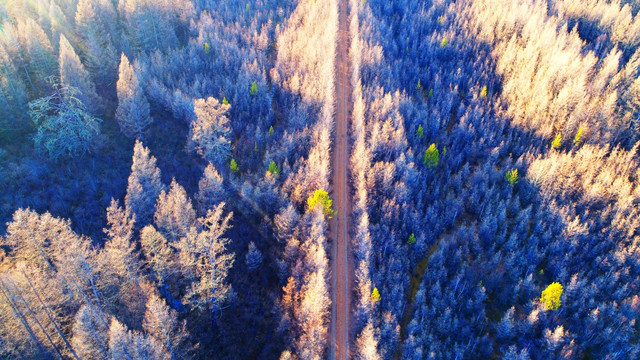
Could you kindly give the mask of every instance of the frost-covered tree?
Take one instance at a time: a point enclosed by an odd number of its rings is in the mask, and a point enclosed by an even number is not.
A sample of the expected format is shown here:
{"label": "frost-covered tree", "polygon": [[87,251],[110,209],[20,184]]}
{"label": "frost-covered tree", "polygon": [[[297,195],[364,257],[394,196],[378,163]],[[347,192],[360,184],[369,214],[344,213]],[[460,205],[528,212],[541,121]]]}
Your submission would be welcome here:
{"label": "frost-covered tree", "polygon": [[149,105],[136,72],[135,65],[131,65],[128,58],[122,53],[119,69],[119,76],[117,86],[118,106],[116,112],[116,117],[119,123],[121,131],[127,136],[131,138],[143,139],[144,133],[152,122]]}
{"label": "frost-covered tree", "polygon": [[75,20],[79,35],[86,49],[85,54],[87,61],[87,66],[91,71],[96,82],[109,86],[113,86],[117,79],[118,56],[119,52],[117,51],[120,40],[120,31],[118,27],[118,18],[112,0],[79,0],[76,7]]}
{"label": "frost-covered tree", "polygon": [[60,81],[64,86],[76,88],[78,92],[77,97],[91,112],[95,114],[99,107],[99,99],[95,90],[95,86],[88,73],[85,69],[78,56],[72,46],[64,35],[60,35],[59,50],[59,59]]}
{"label": "frost-covered tree", "polygon": [[160,359],[171,358],[159,341],[142,333],[129,330],[127,326],[118,321],[116,318],[112,318],[109,329],[109,354],[111,359],[126,359],[135,360]]}
{"label": "frost-covered tree", "polygon": [[131,173],[128,180],[127,194],[125,198],[125,205],[135,216],[135,222],[138,229],[150,223],[154,212],[154,205],[158,197],[165,187],[161,180],[161,174],[156,165],[156,158],[150,155],[150,151],[140,141],[136,141],[134,148],[133,161],[131,168]]}
{"label": "frost-covered tree", "polygon": [[72,335],[71,344],[81,358],[92,359],[107,358],[108,354],[108,327],[107,316],[100,311],[87,305],[83,305],[76,314],[72,329]]}
{"label": "frost-covered tree", "polygon": [[187,196],[186,191],[173,178],[168,194],[163,189],[157,200],[155,207],[154,223],[159,231],[167,238],[174,242],[185,236],[191,227],[195,225],[196,221],[196,215],[192,205],[191,200]]}
{"label": "frost-covered tree", "polygon": [[225,237],[225,232],[230,228],[231,213],[223,215],[225,203],[221,203],[214,208],[208,211],[205,217],[198,219],[202,229],[196,233],[194,228],[187,237],[183,238],[179,244],[180,251],[192,259],[183,270],[191,272],[197,276],[188,290],[187,299],[193,307],[210,312],[210,317],[213,327],[217,327],[217,318],[224,304],[228,302],[235,294],[227,280],[228,273],[235,259],[235,255],[229,252],[228,247],[230,240]]}
{"label": "frost-covered tree", "polygon": [[221,176],[213,165],[210,162],[205,169],[202,177],[198,184],[198,192],[195,197],[198,207],[199,213],[204,215],[209,209],[213,209],[215,205],[225,200],[225,190],[223,186],[223,180]]}
{"label": "frost-covered tree", "polygon": [[33,101],[29,103],[29,114],[36,129],[34,140],[37,146],[45,150],[50,157],[55,159],[64,156],[75,157],[83,155],[91,151],[95,145],[100,133],[100,120],[90,115],[85,106],[78,97],[80,92],[75,88],[66,86],[52,80],[53,94]]}
{"label": "frost-covered tree", "polygon": [[135,220],[131,213],[129,207],[124,208],[120,207],[118,201],[112,199],[110,206],[107,209],[107,223],[108,227],[104,230],[108,239],[105,245],[102,253],[105,258],[103,264],[109,267],[109,271],[119,278],[136,284],[140,280],[142,264],[139,259],[139,253],[133,240],[133,233]]}
{"label": "frost-covered tree", "polygon": [[189,335],[185,328],[186,324],[183,320],[181,323],[178,319],[177,313],[168,306],[163,299],[153,294],[149,299],[146,305],[146,310],[143,325],[146,334],[156,339],[163,347],[165,352],[171,355],[171,359],[182,359],[189,358],[189,349],[186,347]]}
{"label": "frost-covered tree", "polygon": [[190,133],[190,147],[196,150],[198,154],[206,160],[218,166],[225,164],[229,155],[231,149],[231,145],[229,139],[230,134],[229,121],[226,115],[231,105],[220,104],[218,100],[212,97],[205,99],[198,99],[194,101],[194,111],[196,116],[195,120],[191,122]]}

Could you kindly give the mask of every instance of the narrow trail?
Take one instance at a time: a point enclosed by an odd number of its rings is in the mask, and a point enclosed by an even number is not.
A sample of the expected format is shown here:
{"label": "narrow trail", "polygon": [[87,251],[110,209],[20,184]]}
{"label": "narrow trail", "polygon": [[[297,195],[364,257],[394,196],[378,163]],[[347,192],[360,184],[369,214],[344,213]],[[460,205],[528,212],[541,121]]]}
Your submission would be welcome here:
{"label": "narrow trail", "polygon": [[339,21],[338,40],[336,55],[336,121],[332,157],[332,178],[334,207],[337,211],[330,224],[330,236],[332,240],[332,286],[333,290],[332,303],[332,315],[330,331],[331,339],[329,358],[333,360],[343,360],[349,358],[350,310],[353,275],[353,261],[351,257],[349,219],[351,212],[351,203],[349,187],[349,178],[350,146],[349,139],[350,115],[352,107],[351,96],[352,92],[350,78],[349,45],[348,0],[338,0]]}

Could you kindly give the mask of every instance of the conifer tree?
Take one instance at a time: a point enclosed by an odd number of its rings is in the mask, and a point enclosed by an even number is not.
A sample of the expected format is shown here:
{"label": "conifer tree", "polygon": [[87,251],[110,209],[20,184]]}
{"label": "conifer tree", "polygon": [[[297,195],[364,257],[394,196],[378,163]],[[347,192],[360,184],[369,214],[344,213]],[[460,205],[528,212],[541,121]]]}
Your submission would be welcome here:
{"label": "conifer tree", "polygon": [[235,259],[235,255],[228,252],[229,239],[224,237],[225,233],[229,228],[232,214],[223,215],[225,203],[221,203],[214,208],[208,211],[206,216],[198,220],[202,228],[196,235],[192,233],[182,239],[178,245],[182,252],[193,259],[183,266],[183,270],[195,274],[196,277],[188,290],[187,299],[194,308],[209,311],[213,328],[217,327],[217,318],[222,306],[235,295],[231,286],[227,281],[228,273]]}
{"label": "conifer tree", "polygon": [[36,128],[34,139],[36,145],[44,150],[52,158],[56,159],[63,156],[74,157],[84,155],[94,148],[100,133],[100,120],[90,115],[83,103],[77,98],[78,94],[77,89],[65,86],[52,79],[53,94],[49,96],[35,100],[29,103],[29,115]]}
{"label": "conifer tree", "polygon": [[219,166],[227,161],[231,148],[229,138],[231,130],[228,125],[229,121],[226,115],[231,105],[220,104],[217,99],[210,97],[206,99],[197,99],[194,103],[194,111],[197,118],[191,123],[190,134],[190,146],[201,156],[207,161]]}
{"label": "conifer tree", "polygon": [[141,228],[151,222],[154,209],[154,205],[159,194],[164,190],[164,186],[161,181],[161,175],[160,171],[156,166],[156,160],[154,156],[150,156],[150,151],[140,141],[136,141],[134,148],[133,161],[131,168],[131,173],[128,180],[127,194],[125,198],[125,205],[135,217],[136,228]]}
{"label": "conifer tree", "polygon": [[117,84],[118,106],[116,112],[116,116],[122,132],[128,137],[132,138],[143,139],[144,134],[151,123],[150,111],[149,104],[145,96],[134,67],[130,64],[129,59],[122,53],[119,69],[119,76]]}
{"label": "conifer tree", "polygon": [[166,238],[151,225],[148,225],[141,230],[140,237],[141,248],[146,260],[146,264],[149,265],[152,273],[161,288],[167,285],[168,281],[178,273],[177,265],[177,257],[174,249],[169,244]]}
{"label": "conifer tree", "polygon": [[108,329],[106,319],[106,315],[94,308],[83,304],[76,314],[72,330],[73,335],[71,341],[73,347],[82,359],[99,359],[108,357]]}
{"label": "conifer tree", "polygon": [[78,92],[77,97],[93,114],[97,113],[99,100],[95,90],[94,82],[90,79],[89,74],[85,69],[79,58],[71,45],[64,35],[60,35],[59,57],[60,81],[64,86],[77,88]]}
{"label": "conifer tree", "polygon": [[217,204],[225,200],[225,191],[223,185],[223,179],[213,165],[210,162],[205,169],[202,177],[198,184],[198,192],[195,197],[198,207],[198,212],[201,214],[206,214],[207,210],[212,209]]}
{"label": "conifer tree", "polygon": [[191,200],[187,197],[186,190],[173,179],[168,193],[162,190],[157,200],[155,207],[154,223],[160,232],[167,238],[173,242],[178,241],[181,237],[185,236],[191,227],[195,225],[196,219],[196,215],[192,205]]}
{"label": "conifer tree", "polygon": [[263,258],[262,254],[253,241],[249,242],[248,251],[246,255],[245,262],[250,270],[255,270],[259,268],[262,262]]}
{"label": "conifer tree", "polygon": [[143,327],[146,333],[156,339],[162,345],[164,352],[170,354],[171,359],[183,359],[188,358],[188,350],[185,346],[188,339],[189,335],[185,328],[187,323],[178,321],[177,313],[173,310],[169,308],[165,301],[156,295],[152,295],[149,299],[146,305],[146,310],[143,323]]}
{"label": "conifer tree", "polygon": [[433,167],[437,166],[439,162],[439,152],[435,144],[431,144],[427,149],[424,154],[422,160],[425,165],[430,168]]}

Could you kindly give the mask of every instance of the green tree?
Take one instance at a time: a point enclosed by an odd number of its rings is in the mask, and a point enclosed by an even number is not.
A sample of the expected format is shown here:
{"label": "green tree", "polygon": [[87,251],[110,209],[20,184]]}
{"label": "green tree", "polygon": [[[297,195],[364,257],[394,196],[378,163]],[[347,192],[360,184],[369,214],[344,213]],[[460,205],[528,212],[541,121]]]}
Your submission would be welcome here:
{"label": "green tree", "polygon": [[95,118],[89,114],[85,106],[77,97],[77,90],[72,87],[67,87],[51,79],[53,90],[52,95],[29,102],[29,115],[36,129],[34,140],[36,145],[46,150],[51,158],[58,158],[62,156],[68,156],[73,157],[83,155],[92,149],[99,135],[101,120]]}
{"label": "green tree", "polygon": [[210,46],[208,42],[205,42],[204,44],[204,48],[205,54],[208,54],[210,51]]}
{"label": "green tree", "polygon": [[428,93],[428,98],[432,98],[433,96],[433,89],[430,89]]}
{"label": "green tree", "polygon": [[270,126],[270,127],[268,131],[268,135],[271,136],[274,132],[273,126]]}
{"label": "green tree", "polygon": [[422,159],[424,165],[425,164],[429,168],[437,166],[439,161],[439,152],[435,144],[431,144],[427,150],[425,152]]}
{"label": "green tree", "polygon": [[447,46],[448,42],[447,38],[445,37],[444,37],[441,42],[441,48],[445,48]]}
{"label": "green tree", "polygon": [[236,160],[232,158],[230,162],[230,170],[233,172],[237,172],[239,170]]}
{"label": "green tree", "polygon": [[256,95],[258,91],[258,87],[255,81],[254,81],[251,86],[250,91],[250,95]]}
{"label": "green tree", "polygon": [[423,132],[423,128],[421,124],[420,124],[417,130],[416,129],[416,134],[419,138],[423,138],[424,136]]}
{"label": "green tree", "polygon": [[561,134],[557,134],[553,141],[552,140],[551,146],[553,149],[557,149],[561,146],[562,138]]}
{"label": "green tree", "polygon": [[581,126],[580,126],[574,138],[573,143],[576,146],[580,144],[582,140],[583,131],[583,127]]}
{"label": "green tree", "polygon": [[553,282],[553,283],[549,285],[546,289],[542,291],[542,296],[541,294],[540,302],[544,305],[546,309],[553,310],[557,310],[561,305],[561,296],[563,292],[563,288],[561,284],[557,282]]}
{"label": "green tree", "polygon": [[421,90],[422,89],[421,80],[419,79],[417,83],[416,88],[417,90]]}
{"label": "green tree", "polygon": [[308,198],[307,202],[309,210],[313,210],[318,204],[323,207],[323,212],[331,219],[337,212],[332,209],[332,201],[329,196],[327,191],[320,189],[314,191],[313,195]]}
{"label": "green tree", "polygon": [[280,174],[280,171],[275,161],[271,161],[269,165],[268,172],[270,172],[272,175],[277,176]]}
{"label": "green tree", "polygon": [[415,243],[416,241],[415,235],[413,232],[409,237],[407,243],[407,244],[411,245]]}
{"label": "green tree", "polygon": [[223,97],[222,104],[225,105],[229,105],[229,103],[227,99],[225,98],[227,97]]}
{"label": "green tree", "polygon": [[381,300],[381,296],[377,287],[374,287],[374,288],[370,297],[371,299],[371,301],[376,302]]}
{"label": "green tree", "polygon": [[513,169],[508,171],[507,171],[505,175],[505,179],[508,181],[511,186],[514,186],[519,181],[518,176],[518,171],[517,169]]}

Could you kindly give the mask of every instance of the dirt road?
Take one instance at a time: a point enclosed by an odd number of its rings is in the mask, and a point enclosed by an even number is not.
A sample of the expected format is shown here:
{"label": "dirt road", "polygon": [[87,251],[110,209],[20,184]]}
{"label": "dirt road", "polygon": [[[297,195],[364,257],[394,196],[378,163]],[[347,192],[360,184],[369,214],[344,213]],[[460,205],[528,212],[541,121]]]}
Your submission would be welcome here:
{"label": "dirt road", "polygon": [[350,146],[349,140],[350,114],[352,107],[351,99],[350,66],[348,51],[349,47],[348,0],[338,0],[339,5],[339,29],[336,56],[336,122],[332,155],[332,178],[334,207],[338,213],[332,220],[330,224],[330,236],[333,244],[332,255],[332,265],[333,305],[332,309],[330,359],[337,360],[349,359],[350,310],[353,269],[351,254],[349,231],[349,219],[351,212],[351,208],[348,167],[350,158],[349,152]]}

